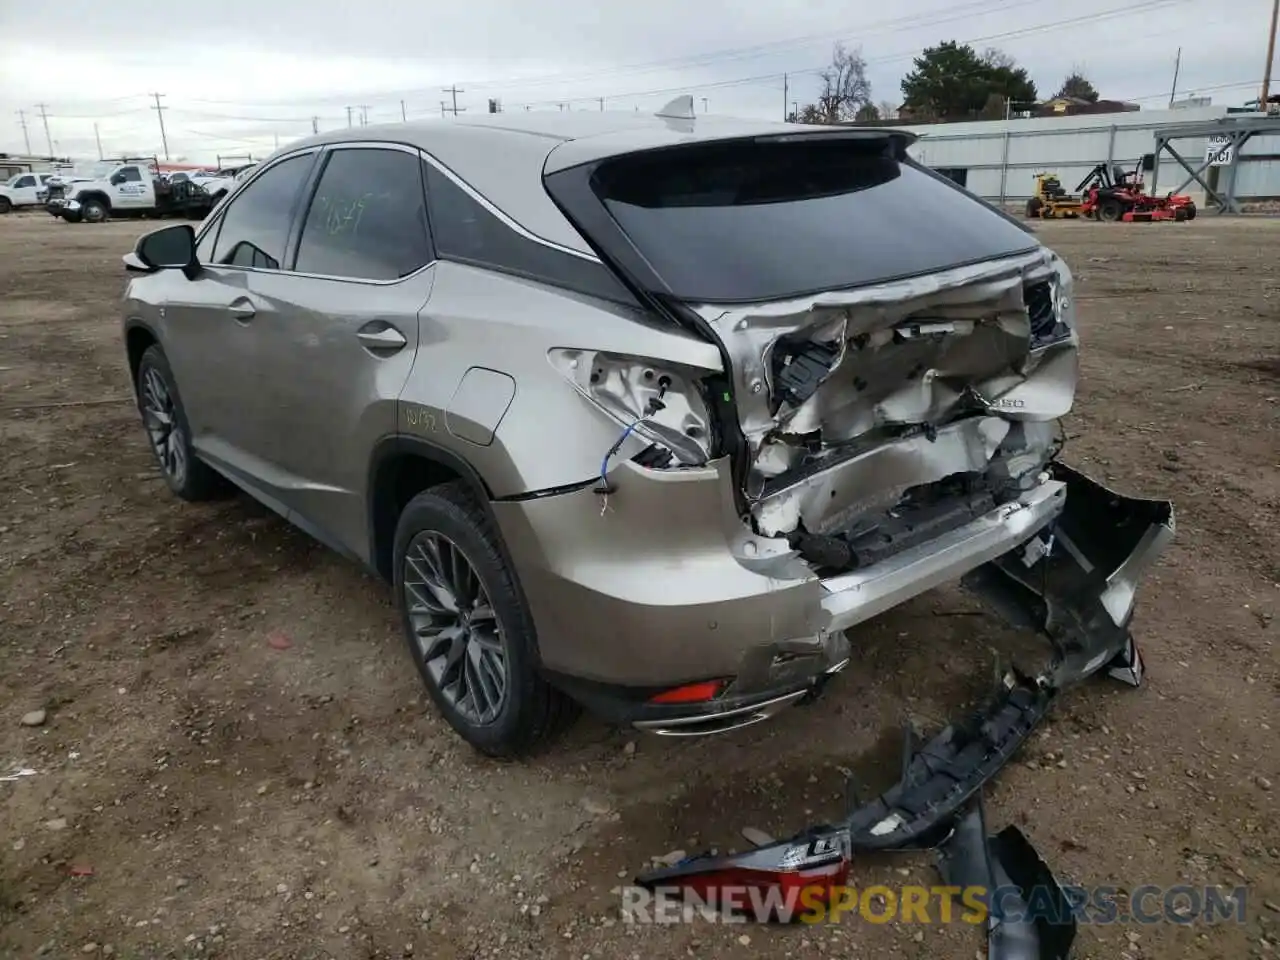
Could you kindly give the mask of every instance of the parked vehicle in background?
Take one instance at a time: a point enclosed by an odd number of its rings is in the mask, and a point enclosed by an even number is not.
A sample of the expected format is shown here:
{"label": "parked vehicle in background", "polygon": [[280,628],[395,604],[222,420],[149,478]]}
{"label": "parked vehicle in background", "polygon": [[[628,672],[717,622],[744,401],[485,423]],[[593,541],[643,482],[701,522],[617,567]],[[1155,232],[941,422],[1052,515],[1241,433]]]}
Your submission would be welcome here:
{"label": "parked vehicle in background", "polygon": [[[672,736],[716,733],[756,723],[812,695],[861,652],[849,629],[940,584],[961,578],[1017,624],[1048,634],[1057,653],[1044,672],[1007,680],[1004,725],[1043,696],[1109,667],[1141,673],[1129,628],[1138,581],[1172,536],[1172,505],[1111,493],[1058,459],[1079,369],[1073,283],[1068,266],[1021,224],[909,158],[910,132],[697,117],[687,96],[677,114],[542,113],[340,130],[305,139],[263,162],[196,230],[177,224],[146,235],[128,257],[123,338],[145,432],[171,491],[187,501],[210,497],[226,479],[393,584],[409,653],[438,708],[460,735],[488,754],[521,754],[557,730],[581,703],[609,720]],[[976,741],[966,763],[989,757]]]}
{"label": "parked vehicle in background", "polygon": [[38,206],[41,202],[39,193],[52,177],[52,173],[28,173],[16,174],[0,185],[0,214],[5,214],[17,208]]}
{"label": "parked vehicle in background", "polygon": [[209,196],[212,205],[217,205],[235,186],[239,182],[249,175],[258,163],[248,163],[243,165],[230,167],[224,167],[210,174],[193,178],[194,182],[201,186]]}
{"label": "parked vehicle in background", "polygon": [[135,158],[113,165],[89,180],[76,180],[58,185],[51,185],[45,207],[48,212],[69,222],[102,222],[109,217],[178,215],[198,218],[203,216],[212,208],[212,201],[203,188],[191,180],[174,181],[159,175],[156,158]]}

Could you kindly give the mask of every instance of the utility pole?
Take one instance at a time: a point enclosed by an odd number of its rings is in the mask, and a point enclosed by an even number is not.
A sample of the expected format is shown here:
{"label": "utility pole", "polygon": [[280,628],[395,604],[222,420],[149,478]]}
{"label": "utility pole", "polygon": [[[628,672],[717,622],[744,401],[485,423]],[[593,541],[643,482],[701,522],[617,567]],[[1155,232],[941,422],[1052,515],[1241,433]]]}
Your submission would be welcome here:
{"label": "utility pole", "polygon": [[170,159],[166,132],[163,117],[163,112],[166,108],[161,105],[161,98],[166,95],[159,93],[151,93],[155,100],[155,106],[153,107],[157,112],[162,140],[162,144],[166,162]]}
{"label": "utility pole", "polygon": [[704,114],[708,112],[708,98],[705,97],[701,98],[703,105],[703,110]]}
{"label": "utility pole", "polygon": [[41,103],[36,105],[40,113],[45,133],[50,158],[54,155],[54,149],[48,123],[47,108],[46,104]]}
{"label": "utility pole", "polygon": [[789,79],[788,74],[784,73],[784,118],[783,116],[784,123],[787,119],[787,107],[789,96]]}
{"label": "utility pole", "polygon": [[441,116],[443,119],[446,115],[447,110],[447,106],[446,101],[442,100],[440,102]]}
{"label": "utility pole", "polygon": [[1177,50],[1169,103],[1171,109],[1175,99],[1177,83],[1180,70],[1181,45]]}
{"label": "utility pole", "polygon": [[1280,18],[1280,0],[1273,0],[1266,60],[1264,70],[1260,102],[1260,110],[1265,113],[1269,113],[1269,105],[1270,87],[1277,35],[1277,25]]}
{"label": "utility pole", "polygon": [[31,153],[31,149],[27,122],[25,118],[25,111],[20,109],[17,112],[24,137],[25,150],[28,157]]}
{"label": "utility pole", "polygon": [[361,126],[368,126],[368,115],[369,105],[361,105]]}
{"label": "utility pole", "polygon": [[[459,93],[465,93],[465,90],[458,89],[454,83],[450,88],[443,88],[442,92],[450,93],[452,97],[452,112],[456,118],[460,108],[457,105],[457,97]],[[465,111],[466,107],[460,109]]]}
{"label": "utility pole", "polygon": [[103,159],[103,152],[99,132],[98,123],[94,122],[94,128],[95,140],[96,142],[99,161]]}
{"label": "utility pole", "polygon": [[599,103],[600,111],[604,113],[604,98],[600,96]]}
{"label": "utility pole", "polygon": [[274,133],[274,149],[277,150],[279,149],[279,138],[278,133]]}
{"label": "utility pole", "polygon": [[406,108],[405,101],[401,99],[400,104],[402,118],[402,122],[407,121]]}
{"label": "utility pole", "polygon": [[318,117],[314,115],[311,119],[311,123],[312,129],[313,134],[318,134]]}
{"label": "utility pole", "polygon": [[352,127],[352,118],[353,106],[347,106],[346,109],[347,114],[348,128]]}

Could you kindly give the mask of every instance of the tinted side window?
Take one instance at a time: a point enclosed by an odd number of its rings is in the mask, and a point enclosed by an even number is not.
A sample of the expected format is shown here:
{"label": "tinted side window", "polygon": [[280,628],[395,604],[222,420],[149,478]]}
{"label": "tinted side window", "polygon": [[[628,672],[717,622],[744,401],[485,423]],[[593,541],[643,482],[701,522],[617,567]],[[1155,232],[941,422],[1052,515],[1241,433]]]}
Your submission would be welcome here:
{"label": "tinted side window", "polygon": [[447,175],[431,164],[424,163],[433,237],[438,257],[496,269],[590,295],[632,305],[636,301],[608,267],[598,262],[575,256],[519,233],[490,211]]}
{"label": "tinted side window", "polygon": [[125,182],[141,182],[142,177],[137,167],[124,167],[121,172]]}
{"label": "tinted side window", "polygon": [[299,272],[382,281],[399,279],[418,270],[433,259],[419,158],[397,149],[337,149],[331,155],[319,181],[303,227],[294,269]]}
{"label": "tinted side window", "polygon": [[265,172],[233,199],[221,219],[212,262],[226,265],[278,269],[283,258],[292,217],[302,185],[310,169],[314,155],[305,154],[285,159]]}
{"label": "tinted side window", "polygon": [[36,182],[34,176],[26,176],[17,181],[15,185],[17,187],[27,187],[34,186]]}

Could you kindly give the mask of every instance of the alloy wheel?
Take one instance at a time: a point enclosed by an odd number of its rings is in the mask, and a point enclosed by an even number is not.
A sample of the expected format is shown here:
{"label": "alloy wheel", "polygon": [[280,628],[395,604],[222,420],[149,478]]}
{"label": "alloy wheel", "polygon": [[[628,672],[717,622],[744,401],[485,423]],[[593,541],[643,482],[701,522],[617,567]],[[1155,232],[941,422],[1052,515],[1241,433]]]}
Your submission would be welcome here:
{"label": "alloy wheel", "polygon": [[178,420],[172,394],[162,375],[153,367],[147,367],[142,374],[142,416],[155,454],[163,470],[173,483],[180,487],[185,480],[187,466],[184,434]]}
{"label": "alloy wheel", "polygon": [[419,654],[440,694],[466,721],[479,725],[490,724],[498,717],[507,698],[508,668],[501,632],[492,603],[471,561],[457,544],[439,532],[426,531],[413,538],[406,551],[403,578],[403,599]]}

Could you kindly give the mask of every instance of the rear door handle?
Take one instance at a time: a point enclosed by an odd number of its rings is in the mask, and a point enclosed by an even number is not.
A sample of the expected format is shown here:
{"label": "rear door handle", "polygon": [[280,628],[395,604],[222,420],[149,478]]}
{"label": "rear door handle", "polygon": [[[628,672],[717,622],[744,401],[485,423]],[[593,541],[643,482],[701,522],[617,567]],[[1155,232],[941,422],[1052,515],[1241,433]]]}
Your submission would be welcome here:
{"label": "rear door handle", "polygon": [[357,333],[357,338],[367,349],[379,353],[394,353],[407,345],[407,340],[396,328],[382,321],[374,321],[361,328]]}
{"label": "rear door handle", "polygon": [[247,297],[239,297],[232,301],[228,308],[229,312],[237,321],[246,322],[253,319],[256,315],[256,310],[252,302]]}

